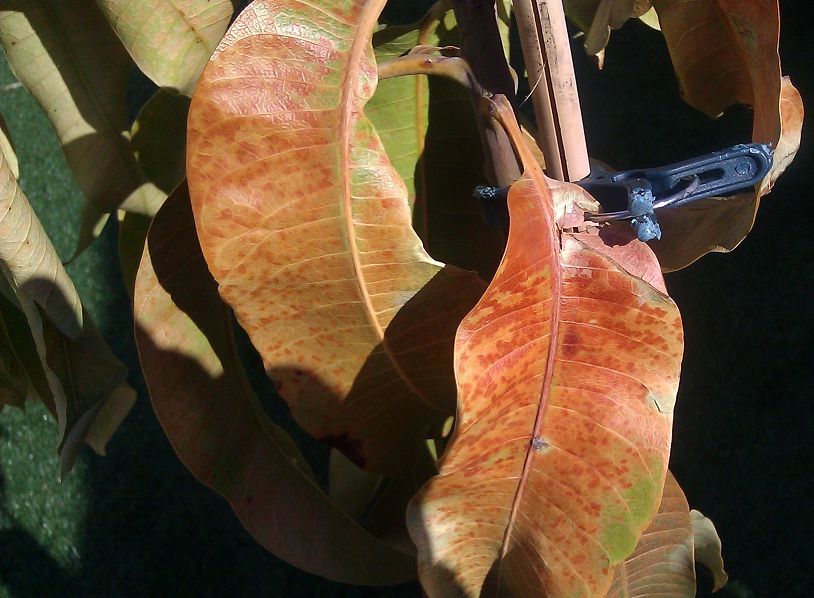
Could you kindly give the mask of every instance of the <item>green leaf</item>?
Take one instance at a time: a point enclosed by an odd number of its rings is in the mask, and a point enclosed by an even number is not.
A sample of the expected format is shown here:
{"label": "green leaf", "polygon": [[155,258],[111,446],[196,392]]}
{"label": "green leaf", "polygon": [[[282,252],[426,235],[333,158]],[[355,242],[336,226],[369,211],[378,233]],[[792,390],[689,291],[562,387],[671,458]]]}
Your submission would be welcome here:
{"label": "green leaf", "polygon": [[634,552],[615,568],[613,583],[605,598],[626,598],[636,596],[668,596],[672,598],[694,598],[696,594],[696,580],[693,553],[693,526],[686,498],[672,474],[668,472],[660,506],[653,521],[641,536]]}
{"label": "green leaf", "polygon": [[144,373],[156,413],[179,457],[198,479],[227,498],[245,527],[264,547],[293,565],[326,578],[346,583],[385,585],[406,581],[415,575],[415,561],[373,538],[331,502],[316,484],[306,460],[285,432],[269,420],[247,381],[234,344],[231,312],[219,297],[217,287],[202,256],[185,184],[175,191],[154,218],[137,280],[135,297],[136,337]]}
{"label": "green leaf", "polygon": [[[188,97],[175,95],[162,90],[156,93],[142,108],[131,129],[133,149],[137,160],[148,179],[167,195],[181,182],[185,175],[186,122],[190,101]],[[154,215],[159,205],[148,215]]]}
{"label": "green leaf", "polygon": [[221,39],[239,2],[234,0],[101,0],[96,1],[139,68],[160,87],[190,96],[201,72],[216,46]]}
{"label": "green leaf", "polygon": [[129,139],[126,98],[128,78],[133,63],[98,8],[84,0],[17,0],[11,7],[0,10],[0,38],[14,73],[42,107],[54,127],[72,171],[86,198],[76,255],[86,248],[100,231],[109,213],[122,205],[132,210],[149,212],[166,196],[147,180],[137,163]]}
{"label": "green leaf", "polygon": [[[388,156],[407,185],[413,206],[413,224],[429,254],[439,260],[465,269],[478,271],[484,278],[492,277],[505,245],[500,229],[485,223],[478,203],[473,197],[474,187],[487,182],[483,172],[484,157],[470,94],[457,83],[442,78],[420,76],[396,77],[381,80],[365,111],[379,134]],[[453,14],[448,13],[437,21],[430,15],[418,24],[385,28],[374,35],[373,44],[378,63],[398,57],[417,45],[442,46],[459,44]]]}

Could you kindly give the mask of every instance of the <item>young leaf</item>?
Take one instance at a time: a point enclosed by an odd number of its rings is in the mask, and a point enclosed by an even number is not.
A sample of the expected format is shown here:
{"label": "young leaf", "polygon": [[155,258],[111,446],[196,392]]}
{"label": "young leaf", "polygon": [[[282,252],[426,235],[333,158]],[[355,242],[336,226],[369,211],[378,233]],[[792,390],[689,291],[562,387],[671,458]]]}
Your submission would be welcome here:
{"label": "young leaf", "polygon": [[266,548],[298,568],[344,583],[383,585],[401,582],[415,576],[414,560],[374,539],[333,504],[317,485],[306,460],[285,432],[269,420],[247,381],[236,352],[230,311],[218,296],[217,285],[208,270],[197,239],[186,185],[182,185],[170,196],[153,221],[137,280],[135,296],[136,336],[144,374],[157,416],[180,458],[198,479],[227,498],[249,532]]}
{"label": "young leaf", "polygon": [[[50,390],[47,396],[40,391],[40,396],[55,412],[60,428],[60,453],[63,473],[72,467],[81,443],[89,437],[93,447],[100,452],[135,400],[135,392],[124,382],[126,370],[115,358],[85,312],[75,289],[54,248],[2,156],[0,155],[0,263],[7,284],[3,286],[8,298],[25,316],[30,331],[17,331],[14,335],[15,342],[28,342],[21,335],[31,334]],[[97,417],[103,408],[105,417],[97,421]]]}
{"label": "young leaf", "polygon": [[443,266],[429,257],[412,228],[406,187],[392,166],[373,127],[362,111],[377,86],[371,38],[383,1],[346,0],[313,6],[293,0],[278,2],[256,0],[235,21],[203,73],[190,109],[187,165],[191,197],[203,253],[224,297],[263,358],[268,375],[275,380],[298,422],[313,435],[332,444],[365,469],[386,474],[407,473],[424,447],[424,440],[454,411],[454,380],[452,372],[452,341],[457,324],[478,298],[484,286],[474,274]]}
{"label": "young leaf", "polygon": [[136,161],[129,143],[126,100],[127,84],[132,62],[98,8],[83,0],[17,0],[11,9],[0,9],[0,38],[14,73],[42,107],[55,129],[73,173],[86,198],[76,255],[89,245],[101,229],[109,213],[124,203],[131,209],[148,211],[166,195],[146,180]]}
{"label": "young leaf", "polygon": [[184,0],[169,2],[162,0],[95,0],[105,15],[139,68],[159,86],[186,95],[191,96],[201,71],[225,32],[237,4],[237,0]]}
{"label": "young leaf", "polygon": [[428,595],[600,596],[608,589],[615,565],[627,558],[657,511],[667,470],[672,418],[683,345],[679,311],[665,293],[632,273],[657,271],[653,254],[636,240],[629,243],[633,249],[610,252],[592,236],[560,233],[555,226],[552,191],[521,139],[506,101],[495,113],[509,133],[526,171],[509,192],[510,229],[506,254],[488,290],[460,326],[455,340],[455,371],[460,393],[455,433],[439,464],[439,472],[413,500],[407,514],[411,535],[418,548],[420,578]]}

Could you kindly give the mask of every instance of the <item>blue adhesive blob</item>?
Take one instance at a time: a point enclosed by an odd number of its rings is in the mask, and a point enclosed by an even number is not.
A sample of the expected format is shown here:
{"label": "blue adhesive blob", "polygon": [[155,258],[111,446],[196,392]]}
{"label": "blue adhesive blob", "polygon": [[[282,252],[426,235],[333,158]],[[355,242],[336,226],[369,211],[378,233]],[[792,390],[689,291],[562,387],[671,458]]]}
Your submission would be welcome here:
{"label": "blue adhesive blob", "polygon": [[637,237],[640,241],[645,242],[655,239],[661,239],[661,230],[654,214],[643,214],[638,216],[630,221],[631,225],[636,231]]}
{"label": "blue adhesive blob", "polygon": [[629,198],[629,212],[634,217],[631,221],[631,225],[636,231],[638,239],[643,242],[661,238],[661,230],[656,218],[653,206],[655,199],[650,189],[637,188],[632,189]]}

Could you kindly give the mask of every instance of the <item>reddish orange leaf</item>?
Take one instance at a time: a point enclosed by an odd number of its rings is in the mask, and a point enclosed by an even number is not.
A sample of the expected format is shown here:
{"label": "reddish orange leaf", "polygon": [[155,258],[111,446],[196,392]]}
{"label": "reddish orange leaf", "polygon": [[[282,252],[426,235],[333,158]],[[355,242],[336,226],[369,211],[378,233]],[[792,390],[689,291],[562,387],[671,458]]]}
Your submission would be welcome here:
{"label": "reddish orange leaf", "polygon": [[185,185],[180,187],[169,197],[153,221],[137,280],[135,293],[136,335],[142,366],[156,414],[180,458],[196,477],[228,499],[245,527],[264,547],[299,568],[340,582],[373,585],[385,585],[403,582],[415,576],[415,560],[375,539],[338,509],[318,487],[306,461],[287,434],[267,418],[259,401],[249,387],[235,349],[230,311],[222,302],[200,250]]}
{"label": "reddish orange leaf", "polygon": [[383,1],[348,0],[311,5],[295,1],[256,0],[238,17],[200,79],[189,114],[188,173],[192,203],[204,256],[224,298],[231,305],[300,424],[315,437],[329,442],[365,469],[390,474],[408,472],[424,447],[424,440],[454,410],[455,388],[452,367],[452,344],[456,326],[477,300],[485,285],[473,274],[448,267],[429,258],[412,226],[406,187],[392,166],[375,131],[362,109],[377,86],[371,39]]}
{"label": "reddish orange leaf", "polygon": [[669,454],[672,415],[683,347],[681,320],[675,304],[662,292],[630,272],[653,271],[655,257],[635,240],[640,258],[609,253],[586,235],[563,234],[555,228],[554,198],[544,175],[526,150],[507,104],[498,113],[524,163],[525,173],[509,192],[510,230],[506,254],[488,290],[460,325],[455,344],[455,370],[459,388],[458,426],[439,466],[440,475],[432,479],[412,502],[408,514],[410,530],[419,552],[419,575],[431,596],[599,596],[609,589],[614,567],[631,553],[659,507]]}

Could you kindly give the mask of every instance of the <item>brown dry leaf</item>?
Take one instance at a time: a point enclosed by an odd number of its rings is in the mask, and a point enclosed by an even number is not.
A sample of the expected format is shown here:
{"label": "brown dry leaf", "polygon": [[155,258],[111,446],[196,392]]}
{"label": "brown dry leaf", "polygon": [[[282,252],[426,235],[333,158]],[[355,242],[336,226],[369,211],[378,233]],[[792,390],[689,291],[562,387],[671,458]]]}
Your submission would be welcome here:
{"label": "brown dry leaf", "polygon": [[646,14],[651,9],[652,0],[564,0],[563,4],[567,16],[586,34],[584,44],[586,52],[590,55],[599,55],[604,51],[610,36],[611,29],[619,29],[629,18],[638,18]]}
{"label": "brown dry leaf", "polygon": [[405,581],[415,576],[415,560],[375,539],[338,509],[319,488],[308,463],[290,437],[269,419],[247,380],[236,350],[231,312],[221,300],[198,243],[186,185],[178,187],[154,218],[138,276],[135,295],[136,335],[143,370],[157,416],[180,458],[198,479],[227,498],[245,527],[265,548],[299,568],[344,583],[387,585]]}
{"label": "brown dry leaf", "polygon": [[[659,507],[669,453],[672,415],[683,348],[683,333],[677,307],[665,294],[655,258],[645,245],[631,240],[629,248],[608,248],[597,231],[569,235],[556,229],[552,189],[523,142],[506,99],[499,106],[492,104],[493,114],[502,121],[526,170],[509,193],[510,231],[505,257],[485,294],[460,325],[455,341],[455,369],[459,390],[459,405],[455,432],[439,464],[439,472],[412,501],[407,520],[418,551],[420,580],[430,596],[601,596],[609,587],[615,566],[633,551],[640,535],[651,522]],[[652,275],[659,289],[639,278]]]}

